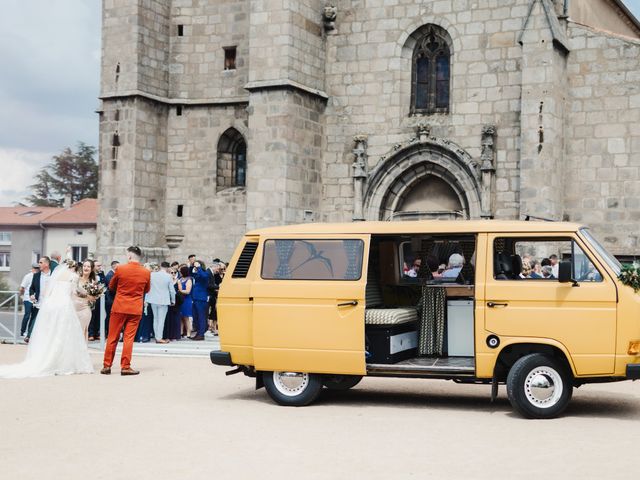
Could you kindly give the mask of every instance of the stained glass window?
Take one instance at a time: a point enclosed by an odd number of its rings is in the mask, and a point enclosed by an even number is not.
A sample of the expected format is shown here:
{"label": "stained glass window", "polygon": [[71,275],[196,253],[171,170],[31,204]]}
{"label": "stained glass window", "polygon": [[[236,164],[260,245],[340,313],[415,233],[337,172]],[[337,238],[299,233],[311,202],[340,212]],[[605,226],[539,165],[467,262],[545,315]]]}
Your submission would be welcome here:
{"label": "stained glass window", "polygon": [[412,113],[424,114],[441,113],[448,113],[449,109],[450,89],[450,61],[451,53],[449,36],[444,29],[434,25],[426,25],[421,31],[414,50],[413,59],[412,102],[411,109]]}

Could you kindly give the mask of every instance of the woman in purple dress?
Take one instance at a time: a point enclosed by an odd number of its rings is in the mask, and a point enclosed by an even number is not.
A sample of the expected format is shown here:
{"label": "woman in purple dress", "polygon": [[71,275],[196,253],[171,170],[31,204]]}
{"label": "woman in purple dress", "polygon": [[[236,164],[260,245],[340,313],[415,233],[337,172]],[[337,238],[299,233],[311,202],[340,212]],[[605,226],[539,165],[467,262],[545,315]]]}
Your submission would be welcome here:
{"label": "woman in purple dress", "polygon": [[190,270],[188,266],[184,265],[180,269],[180,278],[178,282],[178,291],[183,295],[183,302],[180,308],[180,312],[182,320],[182,336],[190,337],[192,330],[192,315],[193,317],[192,308],[193,304],[192,299],[191,292],[193,285],[193,280],[190,275]]}

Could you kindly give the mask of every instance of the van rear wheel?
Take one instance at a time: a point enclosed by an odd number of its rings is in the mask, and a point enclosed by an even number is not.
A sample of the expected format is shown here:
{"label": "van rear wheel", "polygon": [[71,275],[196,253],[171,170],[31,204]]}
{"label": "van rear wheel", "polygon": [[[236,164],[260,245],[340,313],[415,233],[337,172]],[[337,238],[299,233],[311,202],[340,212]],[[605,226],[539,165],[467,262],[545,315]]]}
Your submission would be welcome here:
{"label": "van rear wheel", "polygon": [[263,373],[263,379],[265,388],[270,397],[279,404],[285,406],[305,406],[315,401],[322,389],[322,376],[315,374],[297,372],[268,371]]}
{"label": "van rear wheel", "polygon": [[536,353],[524,356],[516,361],[509,371],[507,379],[507,392],[509,400],[514,409],[527,418],[547,419],[556,417],[566,408],[572,396],[573,387],[570,374],[560,362],[548,356]]}
{"label": "van rear wheel", "polygon": [[325,375],[323,379],[323,383],[326,388],[330,390],[335,390],[342,391],[347,390],[354,387],[362,380],[362,376],[354,375]]}

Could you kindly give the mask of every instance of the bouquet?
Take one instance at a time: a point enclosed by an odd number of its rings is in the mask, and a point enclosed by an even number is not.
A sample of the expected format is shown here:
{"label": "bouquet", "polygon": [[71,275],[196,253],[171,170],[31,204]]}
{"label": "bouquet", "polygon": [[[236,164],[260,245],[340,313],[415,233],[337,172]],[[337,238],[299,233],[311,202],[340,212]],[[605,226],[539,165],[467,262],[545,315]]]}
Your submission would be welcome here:
{"label": "bouquet", "polygon": [[[91,296],[97,299],[99,297],[103,294],[106,288],[105,285],[96,281],[87,283],[84,287],[85,291],[86,291],[87,295]],[[89,306],[93,309],[95,306],[95,301],[89,301]]]}
{"label": "bouquet", "polygon": [[635,262],[632,264],[623,265],[620,273],[618,277],[621,282],[625,285],[632,287],[636,293],[640,290],[640,264]]}

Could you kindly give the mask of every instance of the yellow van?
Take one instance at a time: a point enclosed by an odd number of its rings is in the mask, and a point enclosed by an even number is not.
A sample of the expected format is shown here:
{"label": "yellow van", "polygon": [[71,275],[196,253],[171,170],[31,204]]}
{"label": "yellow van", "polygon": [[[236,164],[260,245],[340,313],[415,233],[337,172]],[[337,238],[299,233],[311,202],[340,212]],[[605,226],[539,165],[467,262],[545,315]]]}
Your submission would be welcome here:
{"label": "yellow van", "polygon": [[256,388],[264,386],[271,397],[281,405],[300,406],[313,402],[324,388],[347,389],[356,385],[363,376],[448,379],[461,383],[491,383],[494,398],[499,384],[506,384],[510,404],[525,417],[550,418],[560,414],[571,399],[573,386],[640,378],[640,296],[617,279],[622,266],[581,225],[559,222],[497,221],[437,221],[365,222],[338,224],[306,224],[261,229],[247,233],[237,248],[221,288],[217,304],[221,350],[210,352],[215,365],[236,366],[229,374],[241,372],[256,379]]}

